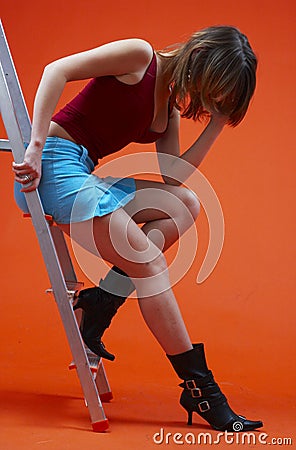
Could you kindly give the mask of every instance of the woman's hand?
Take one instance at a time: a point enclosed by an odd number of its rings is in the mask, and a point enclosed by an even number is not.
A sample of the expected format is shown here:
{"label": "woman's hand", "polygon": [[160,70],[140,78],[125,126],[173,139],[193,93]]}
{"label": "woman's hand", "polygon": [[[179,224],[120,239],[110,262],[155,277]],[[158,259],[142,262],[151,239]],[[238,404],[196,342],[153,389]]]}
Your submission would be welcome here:
{"label": "woman's hand", "polygon": [[15,174],[15,181],[23,185],[21,192],[29,192],[35,190],[38,186],[40,181],[41,175],[41,163],[42,147],[36,144],[30,143],[26,151],[23,163],[19,164],[13,163],[13,169],[12,169]]}

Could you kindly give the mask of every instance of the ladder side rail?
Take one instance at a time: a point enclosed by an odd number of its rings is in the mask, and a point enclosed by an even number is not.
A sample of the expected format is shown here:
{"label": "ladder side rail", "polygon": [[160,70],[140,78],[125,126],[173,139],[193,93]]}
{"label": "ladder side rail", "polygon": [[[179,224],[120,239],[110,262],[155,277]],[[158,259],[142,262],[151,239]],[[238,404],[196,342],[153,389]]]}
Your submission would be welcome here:
{"label": "ladder side rail", "polygon": [[[0,21],[0,62],[4,70],[6,80],[13,105],[16,106],[15,113],[21,134],[24,142],[29,143],[31,132],[31,123],[15,68],[1,20]],[[65,239],[64,234],[58,227],[50,227],[50,230],[58,256],[58,257],[68,289],[76,289],[78,286],[76,275]],[[10,141],[6,139],[0,139],[0,151],[11,152],[12,150]],[[75,315],[79,325],[81,318],[81,313],[77,312]],[[105,374],[105,380],[101,377],[103,386],[109,383]],[[20,158],[19,162],[23,162],[23,154]]]}
{"label": "ladder side rail", "polygon": [[[78,282],[75,270],[72,262],[67,244],[65,238],[64,234],[60,228],[55,225],[51,225],[50,228],[51,235],[54,243],[58,258],[60,263],[67,289],[73,292],[73,296],[76,290],[80,290],[83,284]],[[74,312],[75,316],[78,327],[80,327],[81,322],[82,318],[82,310],[78,310]],[[97,391],[100,392],[100,390]]]}
{"label": "ladder side rail", "polygon": [[109,384],[108,379],[106,375],[104,365],[101,357],[99,362],[98,369],[95,380],[101,399],[104,401],[105,397],[107,401],[108,400],[112,399],[112,395],[111,388]]}
{"label": "ladder side rail", "polygon": [[23,142],[28,143],[30,142],[31,132],[31,126],[30,119],[26,105],[17,75],[6,37],[3,25],[0,19],[0,61],[6,78],[13,104],[15,108],[16,114],[18,121],[23,141]]}
{"label": "ladder side rail", "polygon": [[72,262],[67,244],[64,235],[63,231],[56,225],[52,225],[50,228],[51,233],[55,246],[61,266],[63,272],[64,278],[66,282],[70,282],[77,283],[77,278],[74,267]]}
{"label": "ladder side rail", "polygon": [[[97,388],[90,369],[87,357],[75,317],[74,312],[69,300],[67,289],[47,221],[44,216],[44,213],[37,189],[31,192],[25,193],[27,204],[29,209],[45,263],[58,307],[75,363],[77,367],[77,371],[88,407],[91,418],[93,424],[107,420],[99,397]],[[13,155],[16,162],[22,162],[25,150],[20,129],[17,120],[4,73],[0,63],[0,109],[6,131],[13,150]]]}
{"label": "ladder side rail", "polygon": [[[50,229],[55,246],[61,266],[66,283],[68,289],[73,290],[80,289],[82,283],[79,283],[77,280],[76,274],[70,255],[67,243],[66,242],[64,234],[58,226],[54,225],[49,228]],[[95,378],[95,382],[102,402],[106,399],[110,400],[112,397],[111,389],[104,367],[103,361],[101,357],[98,366],[98,371]],[[76,320],[78,325],[80,325],[82,318],[82,314],[81,310],[77,310],[75,313]],[[91,362],[88,356],[89,365],[91,365]]]}

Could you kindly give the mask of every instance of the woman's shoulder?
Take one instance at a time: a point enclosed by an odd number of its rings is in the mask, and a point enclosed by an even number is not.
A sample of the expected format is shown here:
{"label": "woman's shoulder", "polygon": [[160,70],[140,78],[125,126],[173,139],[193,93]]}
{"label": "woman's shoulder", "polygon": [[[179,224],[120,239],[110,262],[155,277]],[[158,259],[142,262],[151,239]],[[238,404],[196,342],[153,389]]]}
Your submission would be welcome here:
{"label": "woman's shoulder", "polygon": [[123,70],[115,77],[119,80],[127,84],[137,84],[143,77],[151,63],[152,60],[155,54],[152,45],[148,41],[138,38],[132,38],[126,39],[120,41],[116,41],[115,45],[119,45],[124,55],[125,70]]}
{"label": "woman's shoulder", "polygon": [[154,52],[154,50],[151,44],[147,41],[143,39],[139,38],[127,38],[129,39],[124,39],[117,42],[122,44],[129,49],[129,52],[135,57],[139,59],[140,59],[143,64],[148,64],[151,60],[153,56]]}

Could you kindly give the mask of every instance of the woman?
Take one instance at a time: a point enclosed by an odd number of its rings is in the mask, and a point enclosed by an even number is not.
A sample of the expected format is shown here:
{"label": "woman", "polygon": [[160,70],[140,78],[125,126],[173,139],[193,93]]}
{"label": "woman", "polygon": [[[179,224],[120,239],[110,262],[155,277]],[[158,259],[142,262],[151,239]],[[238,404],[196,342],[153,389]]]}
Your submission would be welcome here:
{"label": "woman", "polygon": [[[148,326],[163,349],[177,374],[183,381],[182,385],[181,405],[188,411],[188,423],[192,423],[192,412],[197,412],[216,430],[235,430],[237,421],[241,424],[238,428],[245,431],[261,427],[263,422],[247,420],[232,411],[207,366],[202,343],[192,345],[170,285],[164,253],[193,222],[199,213],[199,204],[192,192],[180,186],[184,161],[197,168],[225,125],[237,126],[245,115],[256,84],[256,59],[246,37],[233,27],[218,26],[208,28],[194,34],[183,44],[171,51],[154,52],[149,43],[139,39],[130,39],[109,43],[94,49],[57,60],[45,68],[35,99],[31,141],[22,164],[14,164],[15,180],[23,189],[16,188],[16,199],[23,210],[27,209],[21,192],[28,192],[38,187],[45,212],[51,214],[63,231],[70,234],[70,224],[75,227],[74,239],[90,251],[99,252],[100,256],[115,265],[99,287],[84,290],[78,296],[75,308],[83,308],[84,314],[81,329],[84,340],[91,350],[110,359],[115,358],[103,348],[101,337],[116,311],[135,287],[141,311]],[[164,184],[144,180],[100,178],[92,174],[97,160],[122,148],[130,142],[146,143],[155,141],[158,155],[168,154],[175,157],[171,164],[160,158],[160,166]],[[209,118],[206,128],[193,145],[180,156],[178,135],[180,111],[182,117],[198,119],[207,114]],[[67,81],[93,78],[76,97],[58,113],[51,117]],[[86,236],[90,228],[92,233],[92,240]],[[111,291],[115,284],[121,291]]]}

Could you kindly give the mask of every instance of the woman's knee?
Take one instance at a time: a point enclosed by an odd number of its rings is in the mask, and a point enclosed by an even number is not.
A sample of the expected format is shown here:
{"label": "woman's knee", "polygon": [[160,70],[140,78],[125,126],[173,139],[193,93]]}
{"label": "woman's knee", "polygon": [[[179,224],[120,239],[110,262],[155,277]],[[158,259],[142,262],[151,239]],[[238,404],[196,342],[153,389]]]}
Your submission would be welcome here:
{"label": "woman's knee", "polygon": [[128,260],[124,259],[119,263],[125,266],[125,270],[129,276],[143,278],[149,278],[158,275],[167,271],[167,264],[166,259],[163,253],[158,249],[158,255],[153,258],[147,258],[146,262],[144,257],[141,262],[130,261]]}
{"label": "woman's knee", "polygon": [[187,208],[191,215],[194,220],[198,217],[200,210],[200,203],[195,193],[191,190],[185,187],[180,187],[179,190],[180,199],[185,206]]}
{"label": "woman's knee", "polygon": [[158,257],[151,261],[141,264],[140,269],[138,266],[138,277],[132,279],[136,287],[138,297],[141,298],[149,297],[153,297],[171,288],[167,264],[164,256],[161,252]]}
{"label": "woman's knee", "polygon": [[161,251],[159,251],[158,256],[154,259],[145,263],[143,268],[145,272],[151,276],[160,275],[158,274],[163,273],[167,271],[167,263],[166,259],[164,255]]}

